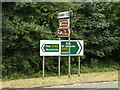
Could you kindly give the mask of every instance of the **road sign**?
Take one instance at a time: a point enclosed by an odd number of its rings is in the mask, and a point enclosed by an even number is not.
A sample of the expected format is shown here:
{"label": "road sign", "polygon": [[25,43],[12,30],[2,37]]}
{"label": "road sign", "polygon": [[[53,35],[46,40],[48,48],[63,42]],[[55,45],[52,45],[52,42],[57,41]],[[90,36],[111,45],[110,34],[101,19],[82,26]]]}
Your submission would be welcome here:
{"label": "road sign", "polygon": [[62,12],[58,13],[58,18],[69,18],[70,16],[70,11],[64,11],[66,12]]}
{"label": "road sign", "polygon": [[68,28],[58,28],[58,37],[69,37],[70,35],[70,29]]}
{"label": "road sign", "polygon": [[59,56],[60,55],[61,47],[61,42],[57,40],[40,40],[40,56]]}
{"label": "road sign", "polygon": [[43,52],[59,52],[59,44],[43,44],[41,49],[42,49]]}
{"label": "road sign", "polygon": [[[83,41],[81,40],[71,40],[70,43],[70,55],[73,56],[83,55]],[[61,41],[61,55],[64,56],[68,56],[69,48],[69,44],[68,40],[65,40]]]}
{"label": "road sign", "polygon": [[59,22],[59,28],[67,27],[68,29],[70,26],[70,19],[60,19]]}
{"label": "road sign", "polygon": [[[69,49],[68,45],[68,43],[69,45],[68,40],[40,40],[40,56],[68,56]],[[71,40],[70,43],[70,56],[80,56],[81,55],[82,57],[84,48],[83,45],[83,40]]]}

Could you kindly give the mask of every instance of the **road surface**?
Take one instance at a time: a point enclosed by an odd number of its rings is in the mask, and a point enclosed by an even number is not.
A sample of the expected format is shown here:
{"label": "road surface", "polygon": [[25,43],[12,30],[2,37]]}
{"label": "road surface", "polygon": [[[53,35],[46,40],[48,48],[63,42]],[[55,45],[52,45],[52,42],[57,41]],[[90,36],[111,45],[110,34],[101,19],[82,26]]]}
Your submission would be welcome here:
{"label": "road surface", "polygon": [[11,88],[1,89],[4,90],[56,90],[56,88],[60,88],[57,90],[69,90],[66,88],[69,88],[73,90],[72,88],[76,88],[78,90],[114,90],[120,90],[120,86],[119,85],[119,89],[118,88],[118,82],[115,82],[111,83],[96,83],[92,84],[94,83],[90,84],[76,85],[70,86],[66,86],[54,87],[50,87],[42,88],[38,87],[30,88],[13,88],[9,89]]}
{"label": "road surface", "polygon": [[112,83],[98,83],[88,84],[78,85],[66,86],[61,86],[56,88],[118,88],[118,82],[114,82]]}

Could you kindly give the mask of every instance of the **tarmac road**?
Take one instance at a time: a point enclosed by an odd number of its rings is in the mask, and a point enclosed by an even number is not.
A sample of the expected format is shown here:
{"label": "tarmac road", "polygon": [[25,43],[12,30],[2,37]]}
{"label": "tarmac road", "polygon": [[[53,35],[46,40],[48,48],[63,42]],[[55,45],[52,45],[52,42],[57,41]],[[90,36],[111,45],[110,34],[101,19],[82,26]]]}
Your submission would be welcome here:
{"label": "tarmac road", "polygon": [[27,88],[18,88],[20,89],[16,88],[11,88],[1,89],[4,90],[57,90],[55,89],[62,90],[68,90],[68,88],[72,90],[74,89],[72,88],[79,90],[114,90],[120,90],[120,86],[119,85],[119,89],[118,88],[118,82],[114,82],[108,83],[109,82],[105,83],[97,83],[87,84],[77,85],[67,86],[53,87],[39,88],[41,87]]}
{"label": "tarmac road", "polygon": [[90,84],[78,85],[70,86],[66,86],[56,87],[59,88],[118,88],[118,82],[115,82],[111,83],[96,83]]}

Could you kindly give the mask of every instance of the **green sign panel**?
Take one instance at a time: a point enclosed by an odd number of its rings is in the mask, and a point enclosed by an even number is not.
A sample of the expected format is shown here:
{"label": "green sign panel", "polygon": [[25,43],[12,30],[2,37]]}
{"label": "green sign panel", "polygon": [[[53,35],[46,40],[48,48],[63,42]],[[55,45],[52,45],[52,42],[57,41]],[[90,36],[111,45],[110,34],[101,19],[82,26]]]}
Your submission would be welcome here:
{"label": "green sign panel", "polygon": [[43,52],[59,52],[59,44],[43,44],[41,48]]}
{"label": "green sign panel", "polygon": [[[78,41],[70,41],[70,55],[80,54],[81,50],[82,50],[82,46],[80,42]],[[67,41],[61,41],[61,55],[68,55],[69,51],[69,42]]]}

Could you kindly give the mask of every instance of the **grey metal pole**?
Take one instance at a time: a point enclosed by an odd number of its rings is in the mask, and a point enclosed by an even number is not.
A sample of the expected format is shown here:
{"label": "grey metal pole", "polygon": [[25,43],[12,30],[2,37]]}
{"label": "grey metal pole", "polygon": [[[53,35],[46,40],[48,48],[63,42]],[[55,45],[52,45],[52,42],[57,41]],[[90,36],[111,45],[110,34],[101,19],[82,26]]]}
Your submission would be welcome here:
{"label": "grey metal pole", "polygon": [[[70,70],[70,35],[69,38],[69,73],[68,77],[70,78],[71,71]],[[72,27],[71,21],[71,17],[72,19],[73,13],[71,9],[70,12],[71,13],[70,16],[70,32],[72,29],[71,25]]]}
{"label": "grey metal pole", "polygon": [[[58,71],[59,79],[60,77],[60,57],[59,55],[58,67],[59,67]],[[60,36],[59,39],[60,41]]]}
{"label": "grey metal pole", "polygon": [[58,70],[59,77],[60,79],[60,55],[59,57],[59,72]]}
{"label": "grey metal pole", "polygon": [[69,38],[69,73],[68,77],[70,78],[70,35]]}
{"label": "grey metal pole", "polygon": [[43,55],[43,80],[44,78],[44,69],[45,57]]}
{"label": "grey metal pole", "polygon": [[80,56],[78,56],[78,76],[80,76]]}

